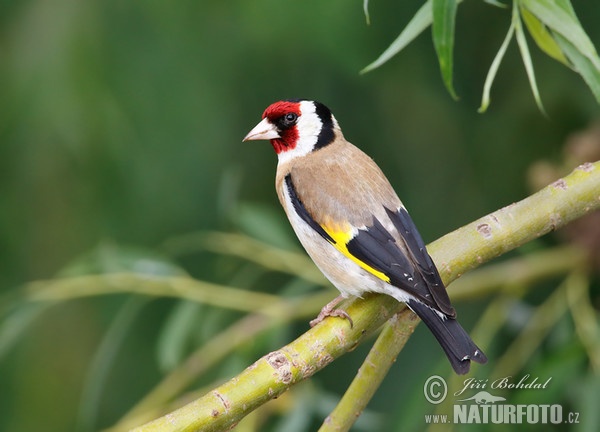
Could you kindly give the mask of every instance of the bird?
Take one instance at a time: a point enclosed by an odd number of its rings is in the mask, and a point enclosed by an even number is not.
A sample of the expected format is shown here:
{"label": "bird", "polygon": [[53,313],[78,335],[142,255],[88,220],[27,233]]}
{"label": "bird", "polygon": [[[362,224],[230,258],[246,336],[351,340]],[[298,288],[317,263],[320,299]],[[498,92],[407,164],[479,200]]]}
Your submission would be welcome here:
{"label": "bird", "polygon": [[334,308],[343,298],[360,297],[369,292],[385,294],[405,303],[427,326],[441,346],[455,372],[462,375],[470,371],[471,362],[486,363],[487,357],[458,322],[444,284],[416,226],[385,175],[372,158],[346,140],[338,123],[329,108],[320,102],[304,99],[289,99],[273,103],[265,109],[260,122],[244,137],[242,141],[269,140],[278,157],[275,183],[279,200],[299,241],[321,272],[340,291],[340,295],[324,307],[311,326],[330,316],[346,317],[352,323],[351,318],[344,310]]}

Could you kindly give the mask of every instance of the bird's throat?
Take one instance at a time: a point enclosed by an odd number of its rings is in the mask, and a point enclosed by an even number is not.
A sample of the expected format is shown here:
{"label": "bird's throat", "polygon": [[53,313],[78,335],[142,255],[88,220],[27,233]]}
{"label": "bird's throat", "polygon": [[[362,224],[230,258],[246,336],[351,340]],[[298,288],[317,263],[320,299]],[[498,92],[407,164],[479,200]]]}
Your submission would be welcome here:
{"label": "bird's throat", "polygon": [[295,146],[295,142],[297,141],[293,141],[293,145],[291,145],[287,142],[285,140],[278,138],[280,139],[274,139],[270,140],[272,146],[277,154],[291,150],[296,147]]}

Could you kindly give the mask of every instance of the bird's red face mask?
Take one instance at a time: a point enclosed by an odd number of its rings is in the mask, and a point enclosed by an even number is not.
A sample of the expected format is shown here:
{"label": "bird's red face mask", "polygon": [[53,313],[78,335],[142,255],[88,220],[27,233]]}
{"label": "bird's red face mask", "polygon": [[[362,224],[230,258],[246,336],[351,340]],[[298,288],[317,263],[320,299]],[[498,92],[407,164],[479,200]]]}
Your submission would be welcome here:
{"label": "bird's red face mask", "polygon": [[263,113],[263,120],[247,134],[243,141],[258,140],[270,140],[273,147],[277,154],[295,148],[299,138],[298,129],[296,125],[301,113],[299,102],[285,101],[280,101],[269,106]]}

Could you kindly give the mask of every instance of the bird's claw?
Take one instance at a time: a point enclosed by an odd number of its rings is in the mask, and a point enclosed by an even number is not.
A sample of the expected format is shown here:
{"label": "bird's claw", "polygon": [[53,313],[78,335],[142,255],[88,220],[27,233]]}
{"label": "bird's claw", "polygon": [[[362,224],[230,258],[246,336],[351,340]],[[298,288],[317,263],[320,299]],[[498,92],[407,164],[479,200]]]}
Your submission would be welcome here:
{"label": "bird's claw", "polygon": [[344,298],[341,296],[339,296],[324,306],[320,312],[317,317],[309,322],[311,328],[322,322],[325,318],[330,317],[337,317],[344,318],[348,320],[351,328],[353,327],[353,321],[349,314],[345,311],[341,309],[335,309],[335,306]]}

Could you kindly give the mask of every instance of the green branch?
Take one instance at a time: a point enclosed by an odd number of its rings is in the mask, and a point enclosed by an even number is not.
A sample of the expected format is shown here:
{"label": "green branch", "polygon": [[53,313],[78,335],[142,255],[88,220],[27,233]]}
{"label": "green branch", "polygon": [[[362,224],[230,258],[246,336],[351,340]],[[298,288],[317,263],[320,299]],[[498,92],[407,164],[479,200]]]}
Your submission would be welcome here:
{"label": "green branch", "polygon": [[[589,257],[580,247],[570,246],[561,246],[550,250],[542,250],[472,271],[459,279],[452,286],[452,300],[469,299],[495,292],[500,294],[489,305],[479,318],[479,323],[485,323],[485,334],[479,334],[474,329],[470,334],[484,350],[504,321],[504,311],[508,308],[507,301],[508,295],[512,299],[521,292],[523,287],[544,279],[572,272],[585,266]],[[409,315],[398,320],[393,317],[386,324],[360,369],[366,366],[377,371],[377,375],[368,377],[358,374],[332,413],[325,421],[319,432],[347,431],[368,403],[406,342],[408,337],[403,334],[390,339],[389,334],[408,328],[411,332],[420,321],[415,315],[404,309]],[[585,322],[586,336],[594,332],[589,329],[591,320],[588,312]],[[589,350],[591,359],[600,350]],[[500,364],[505,357],[512,358],[505,354],[495,362]],[[451,379],[459,379],[455,374]],[[452,409],[442,405],[447,411]],[[595,335],[586,339],[591,341]],[[489,376],[500,376],[496,373]],[[353,396],[360,393],[361,397]],[[409,320],[414,317],[414,321]]]}
{"label": "green branch", "polygon": [[[354,320],[354,328],[345,319],[327,319],[288,345],[263,357],[234,378],[191,403],[175,411],[136,429],[139,432],[162,431],[214,431],[225,430],[233,426],[249,413],[268,401],[279,396],[294,384],[311,376],[354,347],[377,329],[403,306],[387,296],[371,295],[342,304]],[[530,197],[492,213],[453,232],[432,243],[428,248],[445,282],[449,283],[466,272],[506,252],[560,227],[600,207],[600,162],[583,164],[566,177],[553,183]],[[414,319],[409,313],[398,317],[398,325],[405,325]],[[410,335],[410,331],[400,332],[396,344],[403,345]]]}
{"label": "green branch", "polygon": [[150,276],[133,273],[115,273],[109,274],[79,276],[32,282],[24,286],[24,296],[31,301],[38,301],[49,302],[93,296],[120,293],[132,293],[160,297],[173,297],[245,312],[253,312],[259,310],[271,316],[280,316],[279,310],[286,302],[276,295],[245,290],[198,280],[185,276]]}
{"label": "green branch", "polygon": [[392,365],[420,320],[412,311],[405,307],[387,322],[351,384],[334,410],[325,420],[318,432],[348,431],[365,408],[383,380]]}

